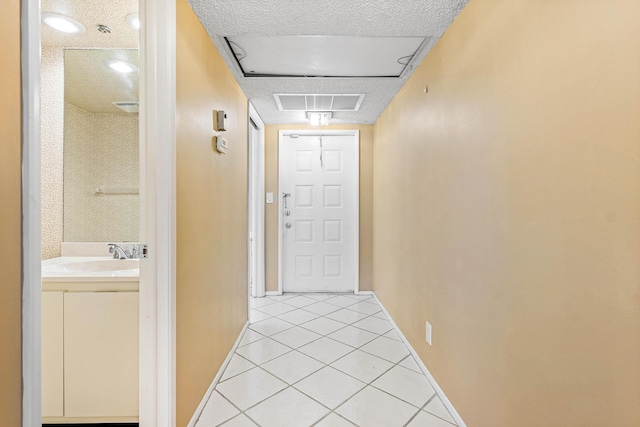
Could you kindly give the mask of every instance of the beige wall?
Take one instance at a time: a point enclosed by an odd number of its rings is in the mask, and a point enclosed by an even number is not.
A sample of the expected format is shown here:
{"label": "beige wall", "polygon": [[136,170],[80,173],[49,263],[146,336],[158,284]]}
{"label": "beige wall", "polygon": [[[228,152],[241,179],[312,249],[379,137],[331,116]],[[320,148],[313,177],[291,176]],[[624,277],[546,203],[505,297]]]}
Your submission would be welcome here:
{"label": "beige wall", "polygon": [[[376,124],[374,160],[374,289],[469,426],[640,426],[640,103],[640,3],[634,0],[573,0],[557,1],[471,0]],[[425,320],[433,324],[433,347],[424,342]]]}
{"label": "beige wall", "polygon": [[63,239],[63,163],[64,119],[64,50],[60,47],[45,47],[41,47],[41,177],[41,227],[42,231],[41,244],[42,259],[48,259],[60,256],[61,246]]}
{"label": "beige wall", "polygon": [[110,189],[139,190],[139,152],[138,131],[139,123],[138,114],[91,113],[69,103],[64,104],[64,242],[77,242],[138,241],[140,214],[138,194],[96,195],[96,188]]}
{"label": "beige wall", "polygon": [[[265,191],[278,195],[278,132],[282,130],[309,130],[313,129],[328,130],[360,130],[360,219],[360,246],[359,277],[360,291],[372,290],[373,222],[372,206],[373,202],[373,125],[334,125],[319,127],[313,127],[309,125],[265,125]],[[274,197],[274,204],[265,204],[266,291],[278,291],[278,198]]]}
{"label": "beige wall", "polygon": [[0,59],[0,145],[0,216],[0,273],[0,288],[2,295],[0,299],[0,426],[17,427],[21,425],[21,245],[21,126],[20,27],[20,0],[10,0],[3,3],[3,12],[0,16]]}
{"label": "beige wall", "polygon": [[[177,426],[183,426],[187,424],[247,320],[247,170],[248,106],[246,98],[186,0],[178,0],[177,6],[177,265]],[[216,152],[212,143],[212,112],[215,108],[228,112],[229,125],[225,136],[229,143],[229,149],[225,156]]]}

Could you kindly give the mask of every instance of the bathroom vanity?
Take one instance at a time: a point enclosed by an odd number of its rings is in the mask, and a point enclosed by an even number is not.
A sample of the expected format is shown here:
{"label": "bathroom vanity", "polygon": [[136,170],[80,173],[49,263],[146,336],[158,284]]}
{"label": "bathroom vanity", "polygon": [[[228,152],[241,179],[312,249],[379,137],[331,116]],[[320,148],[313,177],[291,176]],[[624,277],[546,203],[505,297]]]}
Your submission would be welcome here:
{"label": "bathroom vanity", "polygon": [[[124,268],[126,264],[117,264],[108,260],[88,259],[85,269],[102,271],[82,271],[82,259],[75,257],[72,263],[62,258],[43,262],[42,301],[42,363],[43,423],[117,423],[138,421],[138,271],[128,264],[126,270],[107,270],[112,263],[114,268]],[[69,274],[61,273],[65,265],[71,265]]]}

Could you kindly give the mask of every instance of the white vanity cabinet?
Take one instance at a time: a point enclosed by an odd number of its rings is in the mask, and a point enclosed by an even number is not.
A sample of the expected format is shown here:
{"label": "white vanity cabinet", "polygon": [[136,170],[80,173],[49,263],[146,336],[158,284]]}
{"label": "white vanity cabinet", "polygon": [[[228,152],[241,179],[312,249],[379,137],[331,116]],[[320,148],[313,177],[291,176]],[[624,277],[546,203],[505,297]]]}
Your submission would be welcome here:
{"label": "white vanity cabinet", "polygon": [[47,423],[110,422],[138,422],[138,301],[137,282],[134,290],[127,290],[126,284],[119,284],[120,291],[87,291],[75,282],[70,289],[43,292],[42,304],[43,384],[43,421]]}

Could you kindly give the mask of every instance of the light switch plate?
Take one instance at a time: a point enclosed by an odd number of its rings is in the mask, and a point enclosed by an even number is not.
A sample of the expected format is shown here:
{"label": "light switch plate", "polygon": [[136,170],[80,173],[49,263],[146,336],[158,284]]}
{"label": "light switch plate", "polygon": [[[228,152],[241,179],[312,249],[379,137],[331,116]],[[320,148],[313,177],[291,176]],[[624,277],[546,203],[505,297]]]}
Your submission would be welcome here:
{"label": "light switch plate", "polygon": [[268,204],[272,204],[273,202],[273,193],[266,193],[266,203]]}
{"label": "light switch plate", "polygon": [[225,138],[221,136],[217,136],[216,139],[216,148],[218,152],[223,153],[223,154],[227,152],[228,146],[228,142]]}

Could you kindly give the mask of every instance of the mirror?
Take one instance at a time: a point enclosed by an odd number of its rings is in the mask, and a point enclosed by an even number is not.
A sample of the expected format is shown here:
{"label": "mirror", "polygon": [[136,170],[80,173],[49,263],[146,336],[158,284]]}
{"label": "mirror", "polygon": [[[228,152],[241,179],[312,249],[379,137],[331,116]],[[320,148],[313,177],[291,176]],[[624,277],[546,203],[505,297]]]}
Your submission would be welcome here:
{"label": "mirror", "polygon": [[137,49],[64,49],[64,88],[63,241],[74,242],[138,241],[139,215],[139,191],[138,53]]}

